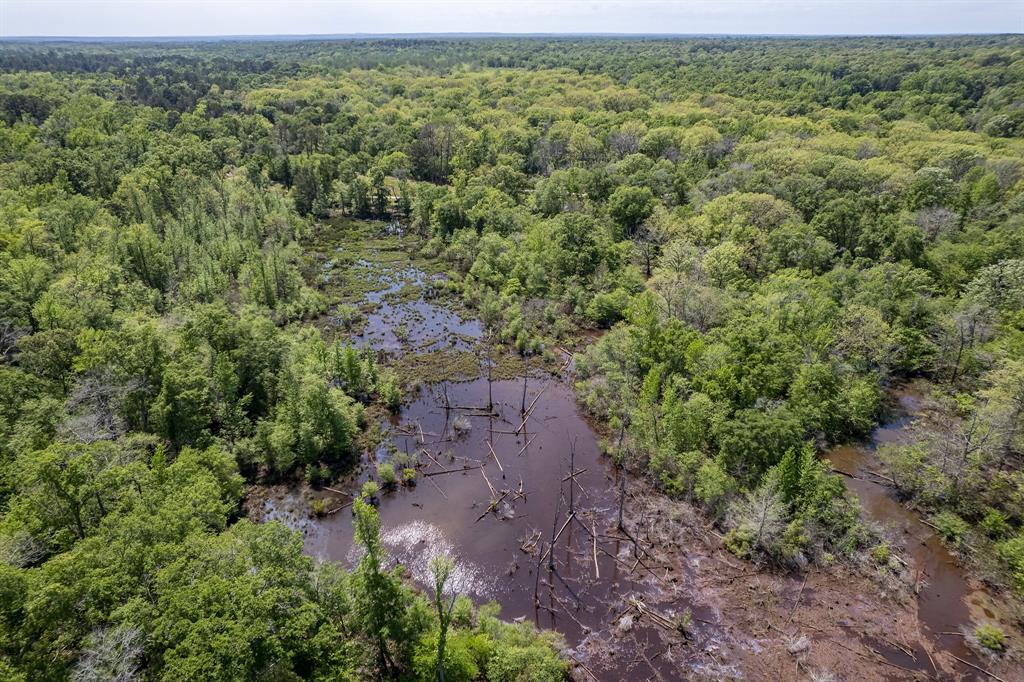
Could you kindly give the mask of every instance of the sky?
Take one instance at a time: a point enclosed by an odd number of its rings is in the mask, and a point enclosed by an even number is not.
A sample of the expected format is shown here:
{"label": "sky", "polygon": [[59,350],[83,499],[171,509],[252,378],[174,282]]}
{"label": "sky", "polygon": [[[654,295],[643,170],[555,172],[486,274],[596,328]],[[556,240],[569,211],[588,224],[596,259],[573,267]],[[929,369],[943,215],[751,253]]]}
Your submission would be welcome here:
{"label": "sky", "polygon": [[491,32],[506,33],[775,34],[887,34],[1024,33],[1024,0],[460,0],[0,0],[0,37],[33,36],[196,36]]}

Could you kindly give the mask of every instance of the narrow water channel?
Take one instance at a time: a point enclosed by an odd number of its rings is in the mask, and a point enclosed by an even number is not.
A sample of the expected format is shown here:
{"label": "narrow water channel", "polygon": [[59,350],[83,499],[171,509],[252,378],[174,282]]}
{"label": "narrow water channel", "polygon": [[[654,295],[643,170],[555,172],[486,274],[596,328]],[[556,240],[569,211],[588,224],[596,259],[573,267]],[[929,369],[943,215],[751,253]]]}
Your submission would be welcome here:
{"label": "narrow water channel", "polygon": [[[979,610],[992,620],[996,614],[986,606],[992,598],[985,590],[973,587],[968,575],[934,530],[923,523],[921,515],[898,500],[894,489],[879,475],[883,467],[876,452],[880,446],[907,442],[911,437],[910,427],[922,410],[922,396],[917,387],[912,384],[892,392],[891,419],[874,430],[866,443],[837,446],[826,454],[834,469],[843,474],[846,485],[858,498],[866,518],[888,530],[895,541],[904,547],[904,558],[909,561],[917,591],[917,617],[929,641],[933,652],[948,652],[976,664],[980,663],[974,653],[966,644],[961,631],[971,628]],[[930,673],[934,672],[922,642],[918,642],[913,656],[875,641],[871,646],[880,650],[891,662]],[[966,679],[985,679],[979,672],[959,663],[959,669]]]}

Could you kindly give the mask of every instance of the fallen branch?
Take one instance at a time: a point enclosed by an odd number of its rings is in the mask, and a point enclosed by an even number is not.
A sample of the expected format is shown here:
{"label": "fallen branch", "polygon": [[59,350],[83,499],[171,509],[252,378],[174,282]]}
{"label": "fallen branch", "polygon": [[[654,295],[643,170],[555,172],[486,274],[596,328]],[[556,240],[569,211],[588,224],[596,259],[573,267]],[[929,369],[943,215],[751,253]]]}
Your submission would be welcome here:
{"label": "fallen branch", "polygon": [[551,553],[561,534],[573,519],[575,517],[575,513],[571,513],[563,525],[554,536],[552,541],[547,550],[542,555],[538,563],[538,567],[542,562]]}
{"label": "fallen branch", "polygon": [[499,498],[492,500],[485,511],[476,519],[474,523],[478,522],[482,519],[488,514],[497,509],[498,504],[509,494],[506,489]]}
{"label": "fallen branch", "polygon": [[443,470],[434,472],[428,472],[421,474],[425,477],[429,477],[448,474],[452,473],[463,472],[481,468],[479,465],[474,467],[467,467],[452,469]]}
{"label": "fallen branch", "polygon": [[589,470],[586,468],[582,468],[584,469],[577,470],[561,479],[561,482],[566,482],[578,475],[584,473]]}
{"label": "fallen branch", "polygon": [[978,671],[999,682],[1007,682],[1007,681],[991,672],[959,657],[951,653],[950,656],[956,660]]}
{"label": "fallen branch", "polygon": [[895,480],[892,477],[870,469],[864,469],[865,472],[882,479],[895,486],[896,484]]}
{"label": "fallen branch", "polygon": [[536,437],[536,434],[525,443],[517,454],[517,457],[522,455]]}
{"label": "fallen branch", "polygon": [[494,450],[490,440],[487,440],[486,443],[491,455],[498,466],[504,477],[504,470],[500,461]]}
{"label": "fallen branch", "polygon": [[630,598],[630,604],[640,617],[645,616],[656,624],[665,629],[671,631],[677,631],[676,622],[660,614],[646,606],[644,602],[635,598]]}
{"label": "fallen branch", "polygon": [[427,456],[431,461],[439,467],[443,468],[439,461],[432,456],[425,448],[420,448],[421,452]]}
{"label": "fallen branch", "polygon": [[807,575],[805,574],[804,578],[801,585],[797,598],[794,603],[794,605],[787,620],[787,624],[792,622],[800,603],[804,590],[807,580]]}
{"label": "fallen branch", "polygon": [[[867,660],[885,665],[907,672],[917,674],[923,672],[921,671],[912,669],[890,662],[872,649],[868,649],[875,655],[871,656],[855,650],[832,638],[826,637],[825,639],[830,642],[837,645],[850,652]],[[1006,682],[1002,680],[999,682]],[[785,632],[781,630],[779,632]]]}
{"label": "fallen branch", "polygon": [[526,411],[527,413],[531,412],[538,400],[544,392],[548,386],[548,383],[545,384],[531,402]]}
{"label": "fallen branch", "polygon": [[571,659],[573,663],[577,665],[589,675],[595,682],[599,682],[599,678],[585,665],[582,662],[575,659]]}
{"label": "fallen branch", "polygon": [[489,480],[483,467],[480,467],[481,472],[484,479],[489,489],[491,494],[491,498],[493,499],[498,496],[496,490],[493,486]]}

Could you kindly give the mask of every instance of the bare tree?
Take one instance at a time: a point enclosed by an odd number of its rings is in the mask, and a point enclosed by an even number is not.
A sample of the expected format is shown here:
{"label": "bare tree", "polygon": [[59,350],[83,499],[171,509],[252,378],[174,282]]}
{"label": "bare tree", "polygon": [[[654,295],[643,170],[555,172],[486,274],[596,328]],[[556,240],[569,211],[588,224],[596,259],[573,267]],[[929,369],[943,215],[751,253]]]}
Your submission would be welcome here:
{"label": "bare tree", "polygon": [[132,682],[139,679],[139,660],[143,652],[142,639],[137,629],[125,626],[116,626],[103,629],[94,630],[87,640],[85,648],[72,673],[72,682]]}
{"label": "bare tree", "polygon": [[124,386],[118,382],[110,370],[103,369],[87,373],[76,385],[66,403],[65,408],[68,416],[59,427],[60,432],[65,436],[84,443],[91,443],[101,440],[112,440],[124,431],[124,424],[120,413],[125,391]]}
{"label": "bare tree", "polygon": [[0,539],[0,561],[10,565],[23,568],[37,564],[49,554],[50,550],[44,541],[37,538],[27,531],[22,530],[10,533]]}
{"label": "bare tree", "polygon": [[944,207],[926,207],[917,212],[916,223],[929,240],[935,240],[939,238],[948,238],[957,230],[961,221],[960,215]]}
{"label": "bare tree", "polygon": [[942,337],[939,344],[941,349],[939,361],[949,373],[949,384],[955,384],[960,375],[965,353],[970,354],[978,343],[984,343],[992,334],[994,312],[986,306],[972,303],[966,305],[953,316],[952,325],[941,330]]}
{"label": "bare tree", "polygon": [[739,500],[733,504],[730,514],[734,528],[750,538],[752,551],[763,551],[771,555],[786,526],[786,506],[776,481],[770,478],[753,490],[749,491]]}
{"label": "bare tree", "polygon": [[639,150],[639,139],[637,135],[631,131],[620,131],[611,134],[608,139],[609,146],[617,158],[621,159],[628,155],[635,153]]}
{"label": "bare tree", "polygon": [[27,334],[27,330],[15,326],[14,323],[8,320],[0,320],[0,362],[9,361],[11,358],[16,347],[18,339]]}

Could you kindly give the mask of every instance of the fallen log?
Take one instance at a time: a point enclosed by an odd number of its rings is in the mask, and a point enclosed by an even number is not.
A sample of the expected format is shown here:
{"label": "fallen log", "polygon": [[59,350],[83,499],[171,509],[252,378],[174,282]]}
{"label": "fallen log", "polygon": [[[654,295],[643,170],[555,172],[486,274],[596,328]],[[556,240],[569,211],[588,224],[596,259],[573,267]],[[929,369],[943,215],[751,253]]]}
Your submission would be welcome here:
{"label": "fallen log", "polygon": [[350,506],[354,503],[354,500],[347,502],[336,508],[327,511],[327,514],[332,515],[341,510],[346,508]]}

